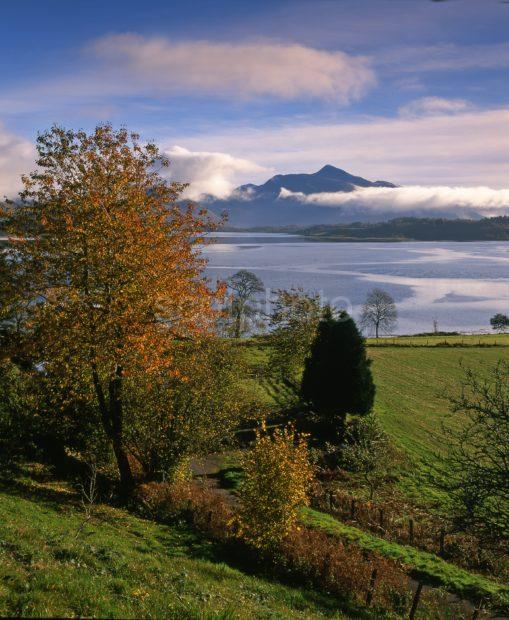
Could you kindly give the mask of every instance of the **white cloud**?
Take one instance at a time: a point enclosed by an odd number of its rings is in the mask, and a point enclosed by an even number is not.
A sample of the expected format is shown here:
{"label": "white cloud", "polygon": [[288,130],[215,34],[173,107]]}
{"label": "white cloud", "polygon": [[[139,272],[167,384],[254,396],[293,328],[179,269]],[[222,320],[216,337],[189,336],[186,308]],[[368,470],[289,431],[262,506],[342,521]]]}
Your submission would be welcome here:
{"label": "white cloud", "polygon": [[[185,192],[185,197],[196,200],[205,194],[209,194],[217,198],[226,198],[238,184],[252,175],[265,176],[272,174],[273,170],[259,165],[251,161],[220,152],[191,151],[176,145],[162,150],[171,162],[167,174],[172,181],[191,183]],[[30,172],[35,166],[36,151],[33,143],[4,129],[0,123],[0,201],[4,196],[15,198],[22,187],[21,175]]]}
{"label": "white cloud", "polygon": [[400,107],[398,111],[402,117],[434,116],[448,114],[456,114],[467,111],[473,107],[471,103],[463,99],[447,99],[439,97],[423,97],[410,102],[405,105]]}
{"label": "white cloud", "polygon": [[32,143],[25,139],[9,132],[0,124],[0,201],[5,195],[9,198],[14,198],[21,189],[21,175],[30,171],[34,167],[35,153],[35,149]]}
{"label": "white cloud", "polygon": [[375,82],[375,76],[366,57],[352,56],[340,51],[319,50],[301,45],[269,42],[231,43],[204,41],[175,41],[161,37],[148,38],[135,34],[115,34],[98,39],[89,49],[105,64],[104,70],[124,91],[161,93],[188,92],[208,94],[216,96],[249,98],[263,96],[272,96],[287,100],[305,97],[326,98],[344,104],[361,97]]}
{"label": "white cloud", "polygon": [[201,152],[191,151],[179,146],[174,146],[164,151],[170,162],[169,173],[172,180],[191,183],[185,193],[185,197],[192,199],[197,199],[204,195],[209,194],[218,198],[225,198],[230,195],[237,183],[234,182],[238,175],[262,173],[268,173],[269,170],[248,160],[234,157],[226,153],[216,152]]}
{"label": "white cloud", "polygon": [[257,129],[237,126],[231,130],[215,133],[204,132],[196,136],[180,136],[175,141],[190,149],[203,149],[228,152],[235,156],[247,158],[283,173],[317,170],[327,162],[369,179],[383,179],[402,185],[487,186],[505,188],[509,181],[509,131],[504,131],[509,125],[509,108],[479,111],[475,110],[454,115],[427,116],[416,118],[394,118],[376,117],[362,118],[348,122],[316,123],[294,123],[268,129]]}
{"label": "white cloud", "polygon": [[357,188],[351,192],[325,192],[306,195],[302,193],[292,192],[283,188],[279,198],[293,198],[305,203],[334,207],[345,206],[358,207],[372,211],[392,212],[396,213],[414,210],[424,211],[451,210],[459,214],[463,212],[478,212],[488,216],[509,214],[509,189],[494,189],[487,187],[407,186],[404,187],[390,188],[379,187]]}

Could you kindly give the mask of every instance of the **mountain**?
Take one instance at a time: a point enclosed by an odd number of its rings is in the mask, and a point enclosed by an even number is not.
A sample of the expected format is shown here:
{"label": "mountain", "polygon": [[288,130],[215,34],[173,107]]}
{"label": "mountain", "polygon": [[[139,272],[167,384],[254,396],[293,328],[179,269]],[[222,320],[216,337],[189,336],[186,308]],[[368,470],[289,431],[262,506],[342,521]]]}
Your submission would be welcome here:
{"label": "mountain", "polygon": [[352,191],[357,187],[397,187],[393,183],[382,181],[371,182],[361,177],[355,176],[331,165],[326,165],[317,172],[310,174],[296,174],[276,175],[262,185],[257,186],[251,184],[240,186],[237,191],[243,193],[247,192],[253,199],[264,198],[278,198],[282,189],[307,194],[326,192],[347,192]]}
{"label": "mountain", "polygon": [[[395,184],[385,181],[371,181],[351,174],[331,165],[326,165],[315,173],[287,174],[274,176],[261,185],[248,184],[238,187],[228,199],[222,200],[206,197],[202,202],[211,212],[218,215],[224,211],[228,212],[228,225],[234,227],[279,226],[307,226],[319,224],[337,224],[355,221],[374,222],[394,218],[394,212],[383,213],[360,207],[335,207],[304,203],[296,197],[281,197],[282,190],[306,195],[327,192],[351,192],[358,188],[380,187],[395,188]],[[428,215],[418,211],[410,211],[399,215],[418,216]],[[454,217],[453,213],[435,213],[439,217]]]}

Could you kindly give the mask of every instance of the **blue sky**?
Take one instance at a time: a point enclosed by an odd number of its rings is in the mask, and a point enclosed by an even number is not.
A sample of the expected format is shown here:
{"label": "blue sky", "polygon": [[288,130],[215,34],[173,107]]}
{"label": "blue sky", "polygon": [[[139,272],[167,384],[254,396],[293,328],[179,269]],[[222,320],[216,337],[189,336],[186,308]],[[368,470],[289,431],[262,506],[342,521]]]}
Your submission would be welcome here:
{"label": "blue sky", "polygon": [[0,30],[0,148],[0,192],[13,193],[17,177],[33,156],[31,148],[36,133],[54,123],[89,129],[102,120],[125,125],[158,142],[174,162],[173,175],[195,183],[195,195],[205,191],[225,196],[238,182],[260,181],[277,172],[313,171],[328,162],[369,178],[383,178],[409,186],[509,188],[509,5],[495,0],[420,0],[192,1],[184,3],[155,0],[151,2],[78,0],[74,2],[29,0],[22,3],[3,3]]}

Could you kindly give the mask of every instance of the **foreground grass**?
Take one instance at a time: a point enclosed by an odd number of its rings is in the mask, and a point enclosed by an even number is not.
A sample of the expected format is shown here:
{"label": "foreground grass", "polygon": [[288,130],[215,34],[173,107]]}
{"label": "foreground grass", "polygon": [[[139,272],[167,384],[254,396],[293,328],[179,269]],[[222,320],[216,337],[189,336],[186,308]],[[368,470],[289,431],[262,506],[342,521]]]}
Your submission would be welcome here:
{"label": "foreground grass", "polygon": [[49,480],[38,482],[25,478],[0,483],[0,616],[47,617],[117,617],[128,618],[149,617],[182,619],[243,618],[323,618],[368,617],[363,611],[349,608],[336,599],[250,575],[226,563],[215,546],[195,534],[185,525],[166,526],[138,518],[125,511],[104,505],[96,506],[93,518],[87,522],[74,494],[64,483]]}
{"label": "foreground grass", "polygon": [[412,547],[384,540],[354,527],[344,524],[333,517],[310,508],[304,508],[301,514],[301,519],[306,525],[323,530],[332,535],[357,545],[364,550],[376,552],[386,557],[401,561],[406,567],[410,576],[429,585],[444,587],[449,591],[463,598],[474,600],[492,600],[505,607],[509,607],[509,588],[482,576],[474,574],[445,561],[433,554],[421,551]]}

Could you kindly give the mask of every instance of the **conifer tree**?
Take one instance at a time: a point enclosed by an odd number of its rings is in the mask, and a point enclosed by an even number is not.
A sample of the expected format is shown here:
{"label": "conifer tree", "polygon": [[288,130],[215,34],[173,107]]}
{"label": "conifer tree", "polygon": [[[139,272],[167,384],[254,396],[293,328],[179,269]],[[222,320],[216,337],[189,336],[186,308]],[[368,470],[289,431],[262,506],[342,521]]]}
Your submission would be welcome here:
{"label": "conifer tree", "polygon": [[370,367],[371,361],[367,358],[365,341],[352,318],[344,311],[335,317],[330,307],[325,309],[324,315],[318,326],[317,334],[312,345],[310,354],[306,360],[301,386],[301,398],[305,402],[316,419],[319,434],[329,441],[336,441],[342,436],[346,414],[364,415],[370,412],[374,403],[375,388]]}

